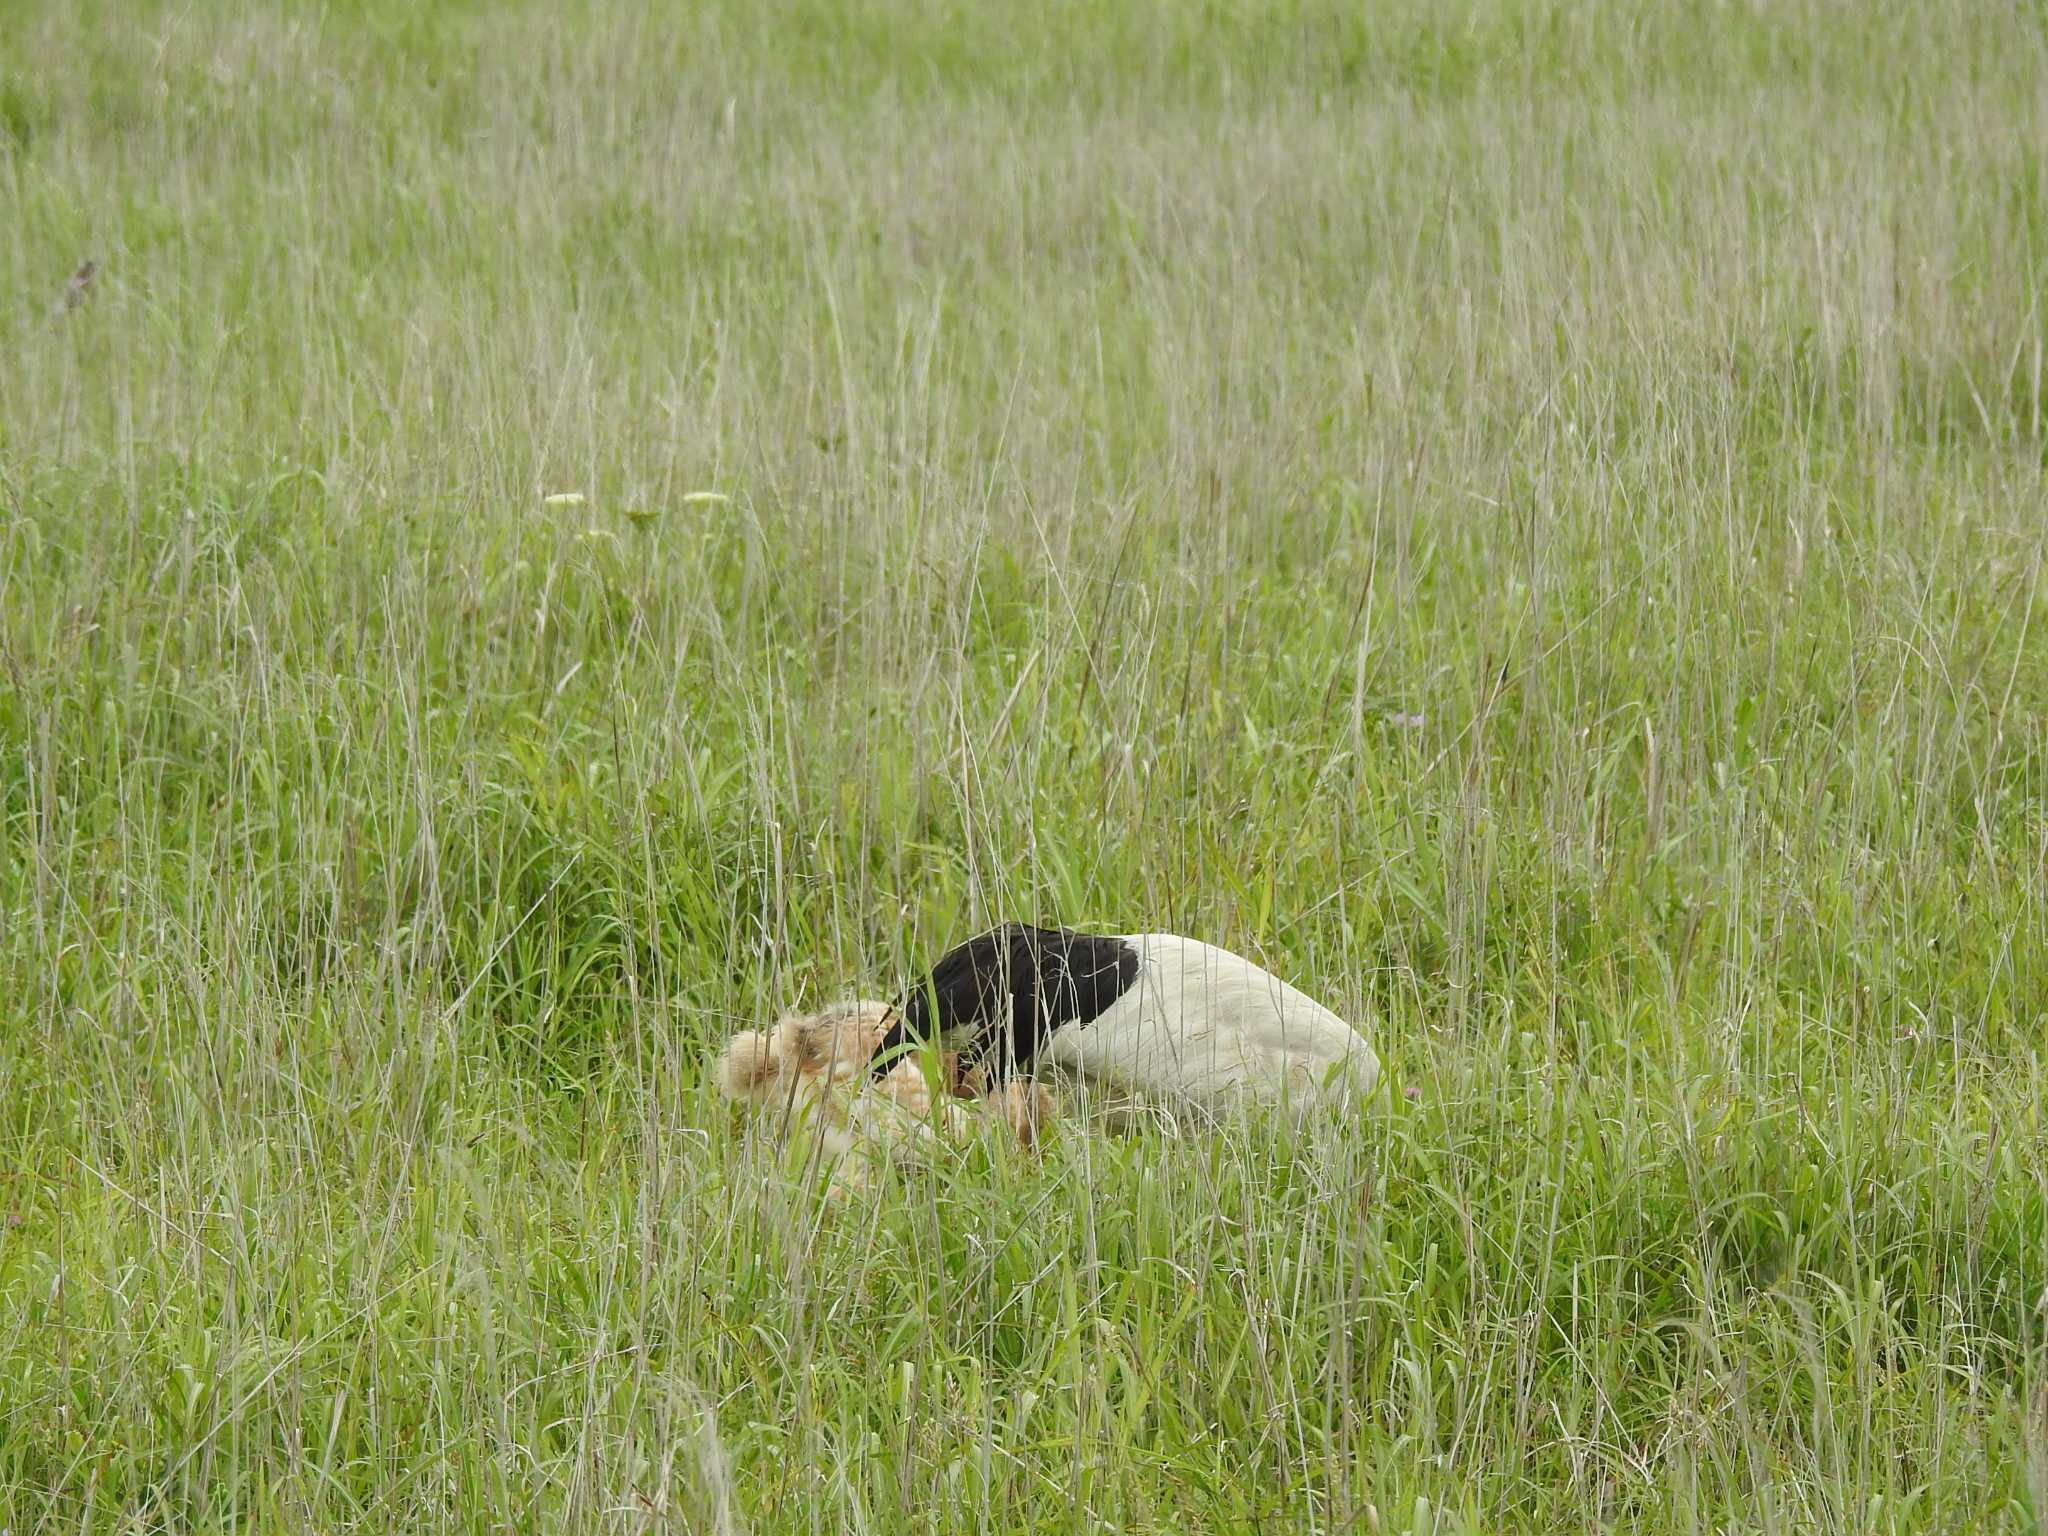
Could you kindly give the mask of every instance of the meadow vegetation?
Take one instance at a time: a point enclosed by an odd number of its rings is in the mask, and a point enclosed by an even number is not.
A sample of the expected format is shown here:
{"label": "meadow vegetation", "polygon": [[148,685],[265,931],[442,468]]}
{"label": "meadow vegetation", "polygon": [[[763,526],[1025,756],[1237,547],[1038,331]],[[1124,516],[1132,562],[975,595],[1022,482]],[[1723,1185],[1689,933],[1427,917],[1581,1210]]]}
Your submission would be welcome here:
{"label": "meadow vegetation", "polygon": [[[0,1528],[19,1531],[2039,1532],[2048,1520],[2048,1083],[2048,380],[2048,18],[2037,4],[1246,0],[985,6],[926,0],[710,0],[698,6],[12,0],[0,13]],[[1388,1087],[1364,1122],[1308,1137],[1059,1138],[1036,1159],[974,1143],[836,1209],[816,1172],[738,1126],[704,1078],[723,1036],[803,1002],[872,994],[995,917],[1187,932],[1249,953],[1371,1029]]]}

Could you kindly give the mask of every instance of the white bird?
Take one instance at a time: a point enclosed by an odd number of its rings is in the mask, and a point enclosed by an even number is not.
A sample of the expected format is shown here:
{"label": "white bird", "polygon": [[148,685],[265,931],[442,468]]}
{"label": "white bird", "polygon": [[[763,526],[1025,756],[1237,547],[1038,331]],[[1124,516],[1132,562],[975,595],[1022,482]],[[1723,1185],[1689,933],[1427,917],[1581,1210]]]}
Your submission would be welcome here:
{"label": "white bird", "polygon": [[896,1006],[894,1020],[871,1058],[873,1075],[882,1077],[908,1048],[930,1039],[960,1053],[961,1066],[995,1084],[1051,1068],[1109,1101],[1213,1112],[1248,1103],[1276,1104],[1299,1117],[1313,1108],[1358,1105],[1375,1092],[1379,1059],[1358,1029],[1295,987],[1244,957],[1191,938],[1163,933],[1103,937],[1009,923],[950,950]]}

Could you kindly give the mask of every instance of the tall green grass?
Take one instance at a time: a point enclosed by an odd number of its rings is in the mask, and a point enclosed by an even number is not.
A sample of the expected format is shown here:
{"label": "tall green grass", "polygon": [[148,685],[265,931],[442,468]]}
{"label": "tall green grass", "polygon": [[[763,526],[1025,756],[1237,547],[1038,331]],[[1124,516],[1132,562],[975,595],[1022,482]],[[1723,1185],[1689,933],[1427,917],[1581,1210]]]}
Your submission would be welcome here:
{"label": "tall green grass", "polygon": [[[2048,620],[2042,278],[2048,263],[2048,54],[2039,7],[1793,3],[966,6],[920,0],[503,7],[18,1],[0,15],[0,1515],[6,1530],[2040,1531],[2047,1519]],[[1062,1136],[1037,1160],[970,1144],[845,1207],[730,1117],[702,1076],[724,1034],[805,1001],[879,991],[993,917],[1189,932],[1257,956],[1370,1028],[1390,1083],[1369,1118],[1304,1140]]]}

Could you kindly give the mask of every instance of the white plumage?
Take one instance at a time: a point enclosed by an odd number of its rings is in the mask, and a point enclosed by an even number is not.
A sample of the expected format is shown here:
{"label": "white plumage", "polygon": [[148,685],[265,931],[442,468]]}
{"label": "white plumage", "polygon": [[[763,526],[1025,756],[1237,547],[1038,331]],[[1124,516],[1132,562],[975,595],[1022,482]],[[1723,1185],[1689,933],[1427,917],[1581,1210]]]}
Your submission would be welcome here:
{"label": "white plumage", "polygon": [[1062,1025],[1040,1048],[1036,1057],[1118,1097],[1216,1110],[1247,1102],[1283,1105],[1298,1115],[1315,1108],[1358,1104],[1374,1093],[1380,1062],[1365,1038],[1346,1021],[1296,988],[1243,957],[1191,938],[1157,932],[1122,938],[1140,957],[1135,982],[1093,1020]]}

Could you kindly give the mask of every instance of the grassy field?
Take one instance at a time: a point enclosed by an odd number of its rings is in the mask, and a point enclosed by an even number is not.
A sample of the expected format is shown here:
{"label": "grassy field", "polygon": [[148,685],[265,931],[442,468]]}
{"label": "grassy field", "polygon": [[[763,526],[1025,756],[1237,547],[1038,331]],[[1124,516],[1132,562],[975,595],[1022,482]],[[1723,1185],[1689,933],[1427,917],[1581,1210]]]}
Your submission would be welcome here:
{"label": "grassy field", "polygon": [[[934,0],[444,5],[13,0],[0,9],[0,1529],[25,1531],[2039,1532],[2048,1527],[2048,496],[2048,19],[2037,4],[1489,0],[1349,9],[1285,0],[995,7]],[[704,1067],[726,1032],[802,1002],[877,991],[995,916],[1187,932],[1252,953],[1370,1027],[1389,1085],[1365,1120],[1306,1140],[1061,1137],[1038,1159],[968,1144],[841,1208],[715,1100]]]}

